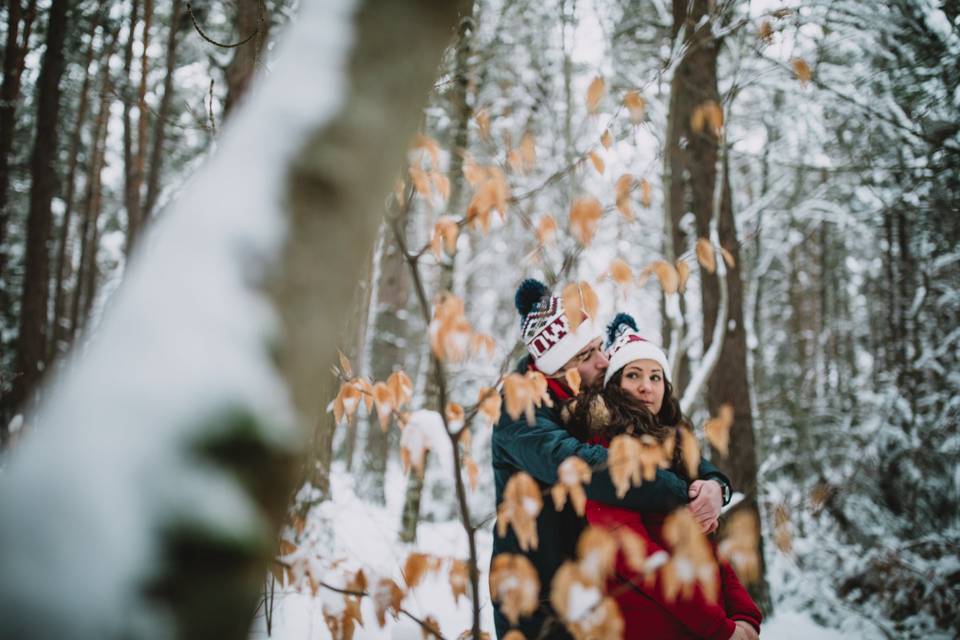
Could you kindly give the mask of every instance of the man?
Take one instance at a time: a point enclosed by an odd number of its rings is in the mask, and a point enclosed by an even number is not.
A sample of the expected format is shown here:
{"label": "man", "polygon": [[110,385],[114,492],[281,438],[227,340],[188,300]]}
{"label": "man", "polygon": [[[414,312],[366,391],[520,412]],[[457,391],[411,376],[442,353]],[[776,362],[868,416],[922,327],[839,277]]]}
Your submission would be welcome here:
{"label": "man", "polygon": [[[523,554],[535,565],[541,583],[540,608],[533,615],[521,619],[518,628],[529,639],[570,637],[549,605],[550,581],[564,560],[574,559],[577,540],[586,523],[575,512],[569,502],[558,513],[547,489],[557,482],[557,467],[568,457],[576,455],[596,470],[605,465],[608,451],[602,446],[585,444],[568,434],[560,419],[560,406],[573,396],[563,378],[567,370],[576,368],[580,375],[582,387],[587,388],[602,384],[608,361],[602,349],[601,327],[592,318],[585,316],[576,330],[570,331],[561,297],[551,295],[543,283],[528,278],[518,288],[515,301],[522,323],[522,337],[529,353],[518,365],[517,372],[539,371],[547,377],[553,407],[542,406],[535,411],[535,423],[529,424],[524,415],[515,421],[505,412],[494,430],[491,443],[497,505],[501,503],[505,487],[511,476],[522,471],[532,476],[544,490],[544,505],[538,517],[539,544],[536,550],[522,551],[512,529],[502,538],[494,536],[493,557],[502,553]],[[687,504],[705,531],[715,530],[721,505],[729,500],[730,482],[708,461],[702,460],[699,470],[700,480],[693,482],[688,490],[683,480],[669,471],[658,470],[656,480],[631,489],[619,500],[607,470],[594,472],[591,482],[584,487],[588,497],[593,500],[637,511],[667,512]],[[502,638],[511,627],[495,601],[494,609],[497,637]]]}

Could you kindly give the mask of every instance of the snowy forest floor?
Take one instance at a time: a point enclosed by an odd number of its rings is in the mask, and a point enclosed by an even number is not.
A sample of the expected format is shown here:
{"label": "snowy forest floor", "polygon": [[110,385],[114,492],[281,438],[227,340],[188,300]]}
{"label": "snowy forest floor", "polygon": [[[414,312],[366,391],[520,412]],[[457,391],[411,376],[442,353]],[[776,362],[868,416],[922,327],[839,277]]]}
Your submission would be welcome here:
{"label": "snowy forest floor", "polygon": [[[342,567],[352,571],[362,567],[369,581],[381,577],[391,577],[402,585],[401,568],[408,553],[416,551],[446,558],[467,558],[466,539],[459,521],[421,522],[416,543],[407,546],[397,542],[406,480],[396,464],[387,470],[386,505],[370,504],[356,495],[351,475],[339,464],[331,474],[332,498],[313,511],[306,524],[304,537],[324,563],[342,560]],[[795,588],[786,586],[803,580],[803,576],[791,575],[790,563],[769,560],[768,576],[774,596],[776,612],[763,623],[762,637],[774,640],[866,640],[872,636],[863,626],[863,620],[853,617],[843,621],[837,629],[826,629],[815,623],[808,614],[790,606],[801,599],[790,597]],[[340,601],[343,596],[321,589],[315,596],[276,584],[270,634],[263,607],[257,613],[250,640],[324,640],[331,637],[323,617],[323,603]],[[429,575],[403,602],[404,608],[422,619],[429,615],[437,620],[445,636],[455,638],[470,627],[470,602],[464,598],[454,601],[444,572]],[[422,639],[420,626],[403,616],[397,622],[388,618],[384,629],[378,627],[372,601],[367,597],[362,604],[364,626],[356,631],[355,639]],[[493,635],[493,620],[488,589],[487,572],[492,544],[493,523],[478,533],[478,551],[480,559],[482,627]],[[816,589],[818,585],[804,584],[802,590]]]}

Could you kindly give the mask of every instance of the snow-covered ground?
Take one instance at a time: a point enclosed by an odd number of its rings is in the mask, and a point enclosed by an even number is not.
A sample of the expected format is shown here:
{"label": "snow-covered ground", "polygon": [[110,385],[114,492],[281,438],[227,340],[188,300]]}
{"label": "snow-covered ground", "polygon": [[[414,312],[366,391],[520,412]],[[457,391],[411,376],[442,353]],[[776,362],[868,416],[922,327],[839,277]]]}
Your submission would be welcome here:
{"label": "snow-covered ground", "polygon": [[[355,494],[352,477],[338,468],[331,476],[333,499],[314,510],[307,524],[306,534],[323,561],[343,560],[349,570],[363,569],[370,583],[381,577],[390,577],[402,586],[401,568],[410,552],[419,552],[448,559],[468,559],[468,549],[466,536],[460,523],[453,521],[419,524],[416,543],[409,545],[397,542],[406,480],[398,466],[388,468],[386,487],[386,505],[369,504]],[[277,586],[271,638],[279,640],[317,640],[330,638],[322,613],[323,600],[343,598],[322,590],[315,596],[284,590]],[[471,626],[471,604],[463,597],[454,602],[445,572],[436,574],[431,574],[404,599],[403,607],[421,619],[431,616],[437,620],[445,636],[456,637]],[[364,625],[353,637],[360,639],[422,639],[420,626],[403,616],[396,622],[389,617],[383,630],[378,627],[372,602],[367,597],[362,604]],[[493,619],[487,587],[487,574],[492,542],[492,523],[478,534],[478,553],[480,558],[483,628],[493,633]],[[267,639],[265,616],[259,611],[250,640]],[[424,501],[428,500],[428,492],[424,492]]]}
{"label": "snow-covered ground", "polygon": [[[401,568],[409,552],[416,551],[446,558],[466,559],[467,555],[466,537],[459,522],[453,521],[420,524],[416,544],[406,546],[397,541],[406,480],[397,466],[388,469],[385,506],[367,503],[355,494],[352,477],[338,467],[332,476],[333,500],[323,504],[310,518],[305,532],[317,554],[325,561],[341,560],[348,570],[363,569],[369,582],[379,577],[390,577],[402,585]],[[259,611],[250,640],[318,640],[330,638],[322,613],[323,601],[333,602],[342,597],[321,589],[316,596],[276,586],[271,635],[267,634],[265,616]],[[454,639],[470,627],[470,603],[464,598],[454,603],[445,573],[430,576],[404,600],[403,607],[419,617],[434,616],[445,636]],[[803,612],[781,609],[763,625],[762,637],[774,640],[866,640],[871,637],[867,630],[859,631],[853,626],[841,630],[822,628]],[[388,617],[384,629],[378,627],[372,602],[366,598],[362,605],[364,624],[353,637],[360,639],[421,639],[420,627],[405,617],[395,622]],[[487,572],[492,542],[492,527],[488,526],[478,536],[480,562],[483,629],[493,634],[493,622],[487,583]]]}

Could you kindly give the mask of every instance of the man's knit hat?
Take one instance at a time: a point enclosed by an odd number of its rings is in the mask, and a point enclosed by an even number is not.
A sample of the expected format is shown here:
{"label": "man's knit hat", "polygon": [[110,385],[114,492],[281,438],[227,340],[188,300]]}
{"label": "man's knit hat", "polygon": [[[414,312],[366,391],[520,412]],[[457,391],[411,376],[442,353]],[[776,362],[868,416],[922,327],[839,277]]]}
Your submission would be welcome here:
{"label": "man's knit hat", "polygon": [[522,282],[515,295],[515,305],[521,317],[521,330],[523,342],[532,356],[536,367],[546,375],[555,374],[574,356],[592,341],[601,336],[601,331],[595,321],[584,312],[583,320],[575,331],[571,331],[565,312],[561,297],[550,294],[545,284],[535,279],[527,279]]}
{"label": "man's knit hat", "polygon": [[656,362],[661,366],[665,380],[669,380],[671,370],[666,355],[660,348],[644,338],[638,332],[636,323],[632,316],[625,313],[619,313],[610,324],[607,331],[608,344],[607,349],[609,363],[604,380],[605,386],[613,376],[631,362],[642,359],[648,359]]}

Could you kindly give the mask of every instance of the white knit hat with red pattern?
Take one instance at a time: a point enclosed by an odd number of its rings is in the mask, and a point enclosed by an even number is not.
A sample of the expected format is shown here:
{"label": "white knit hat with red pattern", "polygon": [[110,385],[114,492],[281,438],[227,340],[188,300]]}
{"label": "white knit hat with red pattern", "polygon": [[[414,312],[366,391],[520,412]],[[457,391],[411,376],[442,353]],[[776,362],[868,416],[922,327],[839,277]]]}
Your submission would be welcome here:
{"label": "white knit hat with red pattern", "polygon": [[546,375],[555,374],[572,358],[592,341],[601,337],[601,330],[595,320],[584,313],[583,322],[572,332],[564,310],[562,299],[558,296],[551,295],[545,284],[535,279],[527,279],[518,287],[515,297],[515,305],[521,316],[521,332],[523,341],[532,357],[537,368]]}
{"label": "white knit hat with red pattern", "polygon": [[665,353],[656,345],[642,337],[638,332],[635,320],[629,315],[625,313],[619,313],[608,327],[608,342],[607,353],[609,360],[609,364],[605,374],[604,385],[606,385],[615,374],[631,362],[642,359],[653,360],[661,366],[665,380],[669,380],[671,370]]}

